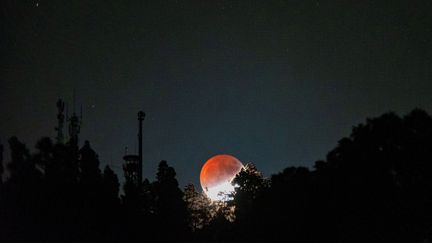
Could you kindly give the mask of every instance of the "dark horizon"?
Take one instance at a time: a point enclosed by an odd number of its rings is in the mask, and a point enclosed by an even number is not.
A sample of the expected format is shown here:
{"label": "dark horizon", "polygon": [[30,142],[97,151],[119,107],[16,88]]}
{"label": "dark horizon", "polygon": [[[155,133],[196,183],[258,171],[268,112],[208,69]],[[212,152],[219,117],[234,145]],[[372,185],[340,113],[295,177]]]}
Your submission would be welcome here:
{"label": "dark horizon", "polygon": [[[124,147],[122,156],[117,163],[107,163],[103,160],[104,156],[97,151],[99,159],[101,162],[101,169],[106,165],[110,166],[118,176],[121,184],[124,184],[124,173],[122,167],[124,163],[123,156],[127,154],[134,154],[138,156],[138,139],[136,134],[135,139],[136,146],[133,150],[129,147],[127,147],[127,153]],[[271,176],[279,172],[286,167],[295,166],[303,166],[312,169],[316,161],[325,159],[330,149],[321,156],[304,164],[294,164],[288,163],[282,166],[282,168],[277,169],[273,168],[273,171],[261,171],[265,177],[269,178]],[[191,183],[201,190],[199,179],[199,174],[201,167],[200,167],[195,176],[192,180],[183,178],[177,174],[181,187],[183,187]],[[143,175],[144,179],[154,180],[157,166],[161,160],[165,160],[170,162],[174,165],[176,165],[175,161],[171,161],[161,157],[157,162],[154,163],[154,171],[143,170]],[[34,146],[40,139],[47,136],[40,136],[42,137],[37,138],[34,143],[27,143],[26,138],[17,137],[27,145],[31,153],[37,152]],[[83,135],[80,134],[79,146],[84,146],[84,140],[88,140],[93,148],[98,148],[99,146],[90,139],[83,139]],[[4,146],[4,161],[7,163],[10,159],[10,150],[8,146]],[[230,154],[225,152],[221,151],[212,155],[202,161],[201,166],[204,165],[205,161],[215,155],[220,154]],[[342,137],[349,137],[349,131],[336,140],[332,146],[334,147]],[[251,161],[242,161],[243,164],[252,163],[258,166],[262,164]],[[136,118],[135,120],[135,131],[138,135],[138,123]],[[69,138],[67,134],[67,124],[64,130],[66,142]],[[356,124],[364,123],[370,117],[366,117],[361,121]],[[55,141],[55,132],[53,128],[53,135],[49,137]],[[4,176],[8,177],[8,170],[6,167]],[[6,145],[7,137],[3,143],[0,139],[0,144]],[[144,161],[144,167],[152,167],[145,163],[148,161]],[[354,125],[352,125],[346,130],[350,131]],[[399,115],[406,115],[404,114],[395,113]],[[388,112],[382,112],[382,114]],[[54,124],[55,129],[56,124]],[[131,127],[134,127],[132,124]],[[387,111],[392,112],[394,111]]]}

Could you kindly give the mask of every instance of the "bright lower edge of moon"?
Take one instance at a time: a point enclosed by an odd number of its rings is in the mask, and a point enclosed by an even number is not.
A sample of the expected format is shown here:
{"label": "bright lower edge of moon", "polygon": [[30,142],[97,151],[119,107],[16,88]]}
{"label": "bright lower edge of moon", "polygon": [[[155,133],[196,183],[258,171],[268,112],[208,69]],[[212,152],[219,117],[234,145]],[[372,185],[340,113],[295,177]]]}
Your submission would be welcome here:
{"label": "bright lower edge of moon", "polygon": [[216,201],[228,201],[230,197],[229,195],[234,192],[235,188],[231,183],[227,181],[227,182],[221,184],[207,189],[205,192],[206,194],[211,200]]}

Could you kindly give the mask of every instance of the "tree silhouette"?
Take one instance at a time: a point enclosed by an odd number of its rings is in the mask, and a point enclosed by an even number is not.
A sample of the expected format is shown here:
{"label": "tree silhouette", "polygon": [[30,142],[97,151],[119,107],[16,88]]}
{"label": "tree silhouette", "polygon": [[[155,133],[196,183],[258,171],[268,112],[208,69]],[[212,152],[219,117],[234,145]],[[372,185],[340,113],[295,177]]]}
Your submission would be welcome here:
{"label": "tree silhouette", "polygon": [[42,203],[40,197],[42,193],[40,189],[42,182],[41,177],[42,175],[35,165],[26,146],[15,137],[9,138],[9,145],[11,153],[11,160],[7,167],[10,174],[2,189],[0,200],[1,209],[0,224],[2,230],[5,238],[11,241],[15,239],[23,241],[29,237],[40,237],[40,228],[39,223],[42,217],[41,212]]}
{"label": "tree silhouette", "polygon": [[263,192],[268,186],[268,182],[264,179],[262,174],[258,170],[254,164],[249,163],[244,166],[238,174],[233,180],[232,183],[235,187],[235,195],[234,202],[238,209],[236,209],[236,217],[242,217],[242,214],[249,214],[252,209],[253,211],[253,205],[259,196],[260,197]]}
{"label": "tree silhouette", "polygon": [[[359,235],[358,240],[370,241],[383,240],[399,240],[403,239],[407,241],[415,240],[420,241],[422,236],[418,232],[424,231],[431,222],[427,218],[430,213],[430,184],[428,186],[431,170],[430,163],[431,153],[426,151],[431,145],[431,118],[423,111],[415,110],[402,119],[393,113],[388,113],[373,119],[368,119],[366,124],[355,126],[350,137],[342,139],[336,148],[330,152],[327,158],[327,167],[331,167],[333,171],[330,179],[335,180],[334,184],[336,192],[334,201],[345,202],[339,209],[341,221],[340,228],[340,238],[348,239],[355,235]],[[355,221],[354,218],[361,218],[361,221]]]}
{"label": "tree silhouette", "polygon": [[186,238],[188,234],[188,226],[189,224],[187,214],[187,207],[185,202],[183,199],[183,192],[179,189],[177,180],[175,177],[176,173],[173,167],[168,166],[167,161],[161,161],[159,164],[155,182],[152,183],[152,191],[155,202],[154,210],[158,220],[158,224],[171,232],[169,235],[160,236],[162,240],[168,242],[174,242]]}
{"label": "tree silhouette", "polygon": [[257,169],[253,164],[247,164],[234,179],[235,190],[232,201],[211,201],[192,185],[187,185],[183,193],[179,188],[175,170],[164,161],[160,162],[155,181],[144,180],[140,186],[125,184],[121,201],[119,197],[119,180],[111,168],[106,166],[101,174],[98,156],[87,140],[80,150],[73,144],[53,143],[50,138],[45,137],[36,142],[36,152],[31,154],[25,145],[15,137],[8,139],[11,161],[3,161],[3,147],[0,145],[0,175],[5,164],[7,178],[0,185],[0,242],[213,242],[432,242],[432,118],[423,110],[416,109],[402,118],[393,113],[387,113],[354,127],[350,136],[341,139],[335,148],[328,153],[325,160],[316,161],[313,169],[302,167],[289,167],[267,179]]}
{"label": "tree silhouette", "polygon": [[4,171],[3,156],[4,148],[2,144],[0,144],[0,186],[3,182],[3,178],[2,180]]}
{"label": "tree silhouette", "polygon": [[99,167],[99,161],[98,156],[94,150],[90,147],[90,145],[89,141],[85,141],[85,145],[79,150],[79,154],[80,158],[79,161],[80,175],[80,179],[81,183],[88,184],[87,186],[91,184],[95,184],[99,182],[101,175],[101,173]]}
{"label": "tree silhouette", "polygon": [[106,166],[103,173],[103,182],[104,194],[106,195],[106,199],[110,202],[114,203],[118,203],[119,189],[120,184],[117,176],[112,169],[108,166]]}
{"label": "tree silhouette", "polygon": [[201,192],[197,192],[193,184],[188,184],[184,190],[184,200],[187,204],[188,214],[190,219],[189,222],[189,226],[193,231],[198,230],[203,228],[210,223],[212,218],[211,211],[211,200]]}

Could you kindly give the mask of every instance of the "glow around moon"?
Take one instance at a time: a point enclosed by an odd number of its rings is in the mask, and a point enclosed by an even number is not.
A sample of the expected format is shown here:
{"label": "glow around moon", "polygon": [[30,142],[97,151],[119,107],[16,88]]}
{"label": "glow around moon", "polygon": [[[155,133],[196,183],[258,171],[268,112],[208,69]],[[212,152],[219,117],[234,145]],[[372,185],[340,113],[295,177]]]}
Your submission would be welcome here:
{"label": "glow around moon", "polygon": [[203,189],[206,194],[210,199],[215,200],[226,200],[227,198],[224,194],[230,193],[234,191],[234,186],[230,183],[243,166],[239,160],[233,156],[224,154],[214,156],[205,162],[201,170],[200,177],[200,182]]}

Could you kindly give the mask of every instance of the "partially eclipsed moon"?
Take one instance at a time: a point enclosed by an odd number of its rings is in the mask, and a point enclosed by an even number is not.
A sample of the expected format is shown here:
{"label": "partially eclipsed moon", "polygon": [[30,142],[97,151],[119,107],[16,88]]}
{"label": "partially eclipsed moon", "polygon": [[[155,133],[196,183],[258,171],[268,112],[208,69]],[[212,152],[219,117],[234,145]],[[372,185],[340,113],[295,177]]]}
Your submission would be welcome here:
{"label": "partially eclipsed moon", "polygon": [[243,166],[241,162],[236,158],[230,155],[221,154],[223,155],[217,155],[209,159],[203,166],[201,170],[200,177],[200,182],[203,189],[206,194],[210,199],[215,200],[222,200],[225,198],[220,193],[228,193],[233,192],[234,188],[231,184],[231,182],[236,175],[241,169]]}

